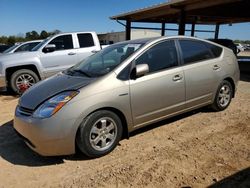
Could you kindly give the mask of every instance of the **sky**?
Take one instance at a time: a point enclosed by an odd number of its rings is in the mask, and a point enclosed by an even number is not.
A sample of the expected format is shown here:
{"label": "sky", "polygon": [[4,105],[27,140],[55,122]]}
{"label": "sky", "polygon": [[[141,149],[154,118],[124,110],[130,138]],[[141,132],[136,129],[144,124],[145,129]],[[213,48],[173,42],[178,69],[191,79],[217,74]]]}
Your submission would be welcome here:
{"label": "sky", "polygon": [[[0,0],[0,36],[5,35],[5,36],[16,35],[23,35],[29,31],[35,30],[40,33],[42,30],[51,31],[57,29],[64,32],[77,31],[95,31],[98,33],[102,33],[116,31],[124,31],[124,27],[119,24],[115,21],[109,19],[109,17],[137,9],[142,8],[164,2],[164,0],[70,0],[12,0]],[[219,37],[224,38],[246,40],[250,40],[250,23],[241,23],[243,24],[224,25],[220,27],[220,32]],[[211,38],[215,35],[212,33],[197,33],[195,35],[201,38]],[[196,26],[196,29],[203,29],[214,30],[215,26]],[[142,26],[156,27],[160,27],[160,24],[147,24]],[[168,23],[167,28],[177,28],[177,25]],[[177,32],[167,32],[167,35],[177,35]],[[141,24],[132,24],[132,26],[141,26]],[[190,31],[185,34],[190,36]],[[187,29],[191,28],[188,24]]]}

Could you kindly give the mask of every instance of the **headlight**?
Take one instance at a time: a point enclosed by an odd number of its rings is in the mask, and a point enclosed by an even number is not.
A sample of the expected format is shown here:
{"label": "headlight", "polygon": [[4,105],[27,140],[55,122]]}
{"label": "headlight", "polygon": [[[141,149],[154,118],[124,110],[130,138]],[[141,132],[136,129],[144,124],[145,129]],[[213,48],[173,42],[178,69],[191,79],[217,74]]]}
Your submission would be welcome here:
{"label": "headlight", "polygon": [[33,117],[36,118],[46,118],[50,117],[60,110],[63,106],[73,98],[80,92],[77,91],[65,91],[67,92],[63,92],[53,97],[46,101],[41,105],[37,108],[33,114]]}

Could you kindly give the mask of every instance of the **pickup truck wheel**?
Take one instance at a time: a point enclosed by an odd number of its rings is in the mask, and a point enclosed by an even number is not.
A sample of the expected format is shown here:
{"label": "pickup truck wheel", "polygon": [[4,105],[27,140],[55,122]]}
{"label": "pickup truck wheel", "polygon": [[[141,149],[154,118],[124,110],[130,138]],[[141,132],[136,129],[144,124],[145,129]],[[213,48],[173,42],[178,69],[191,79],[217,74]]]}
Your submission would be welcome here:
{"label": "pickup truck wheel", "polygon": [[113,150],[116,146],[120,140],[122,136],[122,131],[123,129],[121,121],[119,117],[114,113],[110,111],[105,110],[101,110],[91,114],[86,118],[85,118],[81,124],[77,133],[76,139],[76,143],[81,152],[82,152],[89,157],[93,158],[100,157],[107,154]]}
{"label": "pickup truck wheel", "polygon": [[18,94],[22,94],[23,93],[30,87],[39,81],[39,79],[36,73],[30,70],[26,69],[22,69],[15,72],[11,75],[10,82],[10,86],[13,91]]}

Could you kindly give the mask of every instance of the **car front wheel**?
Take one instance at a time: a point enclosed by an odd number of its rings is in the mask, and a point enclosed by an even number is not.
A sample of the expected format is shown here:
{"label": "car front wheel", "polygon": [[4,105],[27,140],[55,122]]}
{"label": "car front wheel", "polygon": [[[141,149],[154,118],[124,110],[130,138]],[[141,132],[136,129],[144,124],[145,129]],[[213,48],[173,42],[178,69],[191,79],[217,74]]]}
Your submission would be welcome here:
{"label": "car front wheel", "polygon": [[86,119],[84,119],[79,128],[76,138],[76,143],[81,152],[82,152],[86,155],[92,158],[100,157],[107,154],[113,150],[117,145],[121,138],[123,129],[121,121],[119,117],[114,113],[110,111],[105,110],[101,110],[93,113],[89,115]]}
{"label": "car front wheel", "polygon": [[10,82],[10,86],[13,91],[18,94],[22,94],[23,93],[29,88],[35,84],[39,81],[39,79],[36,73],[30,70],[26,69],[22,69],[15,72],[11,75]]}

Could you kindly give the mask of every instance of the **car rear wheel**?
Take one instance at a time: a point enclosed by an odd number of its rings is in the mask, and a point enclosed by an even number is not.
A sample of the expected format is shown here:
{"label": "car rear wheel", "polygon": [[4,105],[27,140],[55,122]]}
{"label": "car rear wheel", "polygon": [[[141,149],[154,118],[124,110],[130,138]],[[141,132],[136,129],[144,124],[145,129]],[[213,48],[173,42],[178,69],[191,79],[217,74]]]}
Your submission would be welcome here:
{"label": "car rear wheel", "polygon": [[36,73],[30,70],[26,69],[22,69],[15,72],[11,75],[10,82],[10,86],[13,91],[18,94],[22,94],[23,93],[29,88],[35,84],[39,81],[39,79]]}
{"label": "car rear wheel", "polygon": [[227,108],[229,105],[231,101],[233,93],[233,89],[231,83],[226,80],[225,80],[219,85],[214,101],[213,105],[212,103],[212,108],[216,111],[221,111]]}
{"label": "car rear wheel", "polygon": [[117,145],[121,138],[123,129],[121,121],[119,117],[114,113],[110,111],[105,110],[101,110],[93,113],[86,118],[81,124],[77,133],[76,139],[76,143],[81,152],[82,152],[86,155],[92,158],[100,157],[107,154],[113,150]]}

